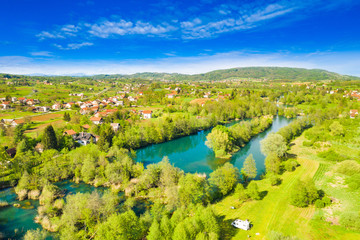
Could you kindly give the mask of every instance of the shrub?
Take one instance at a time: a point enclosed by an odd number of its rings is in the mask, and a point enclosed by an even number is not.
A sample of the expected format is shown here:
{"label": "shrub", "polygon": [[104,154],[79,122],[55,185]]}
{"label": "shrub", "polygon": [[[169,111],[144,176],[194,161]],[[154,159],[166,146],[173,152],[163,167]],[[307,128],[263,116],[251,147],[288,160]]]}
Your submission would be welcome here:
{"label": "shrub", "polygon": [[289,160],[285,162],[284,165],[285,170],[290,172],[294,171],[299,164],[298,163],[296,160]]}
{"label": "shrub", "polygon": [[331,203],[332,202],[330,198],[326,196],[324,197],[323,197],[322,201],[324,202],[325,206],[329,206]]}
{"label": "shrub", "polygon": [[318,199],[315,201],[315,207],[318,208],[324,208],[325,206],[325,204],[322,200]]}
{"label": "shrub", "polygon": [[346,156],[344,156],[339,154],[332,149],[331,149],[324,151],[317,154],[320,157],[325,159],[329,161],[334,161],[335,163],[335,161],[339,162],[344,160],[348,157]]}
{"label": "shrub", "polygon": [[278,176],[274,175],[273,175],[269,177],[270,181],[270,184],[273,186],[280,185],[281,181],[281,180]]}
{"label": "shrub", "polygon": [[271,231],[269,235],[268,236],[270,240],[298,240],[298,238],[294,236],[292,236],[284,235],[283,233],[274,231]]}
{"label": "shrub", "polygon": [[303,146],[309,147],[313,146],[314,142],[312,141],[304,141],[303,144]]}
{"label": "shrub", "polygon": [[360,173],[360,164],[357,162],[353,160],[346,160],[339,163],[335,166],[335,171],[338,173],[344,174],[350,176],[355,174]]}
{"label": "shrub", "polygon": [[360,186],[360,174],[355,174],[351,176],[346,179],[346,183],[348,184],[349,188],[353,190],[357,190]]}
{"label": "shrub", "polygon": [[356,230],[360,230],[360,218],[359,213],[355,212],[345,212],[341,215],[340,220],[340,224],[347,228],[353,229]]}

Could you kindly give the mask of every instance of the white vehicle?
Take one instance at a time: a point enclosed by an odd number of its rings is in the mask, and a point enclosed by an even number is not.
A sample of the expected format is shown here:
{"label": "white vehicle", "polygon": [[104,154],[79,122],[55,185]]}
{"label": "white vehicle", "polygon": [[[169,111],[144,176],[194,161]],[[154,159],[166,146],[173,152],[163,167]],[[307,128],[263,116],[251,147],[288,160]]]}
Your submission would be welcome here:
{"label": "white vehicle", "polygon": [[245,230],[250,230],[251,226],[251,224],[249,220],[245,220],[244,222],[244,220],[236,219],[235,221],[231,223],[231,225],[237,228],[239,228]]}

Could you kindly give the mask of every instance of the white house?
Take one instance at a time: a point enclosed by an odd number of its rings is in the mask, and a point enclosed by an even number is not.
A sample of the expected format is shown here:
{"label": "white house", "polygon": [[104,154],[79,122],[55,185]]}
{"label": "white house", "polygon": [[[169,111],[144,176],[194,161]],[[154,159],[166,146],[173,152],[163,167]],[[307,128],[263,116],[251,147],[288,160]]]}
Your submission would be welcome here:
{"label": "white house", "polygon": [[90,118],[90,122],[91,120],[94,124],[98,125],[103,123],[103,121],[102,117],[98,117],[94,116]]}
{"label": "white house", "polygon": [[143,116],[144,119],[148,119],[152,118],[152,111],[150,110],[145,110],[142,112]]}
{"label": "white house", "polygon": [[237,228],[239,228],[245,230],[250,230],[251,226],[251,224],[249,220],[245,220],[245,221],[243,220],[237,219],[231,223],[231,225]]}
{"label": "white house", "polygon": [[352,119],[358,116],[358,110],[354,109],[351,109],[350,112],[350,118],[352,118]]}
{"label": "white house", "polygon": [[116,133],[119,129],[120,127],[120,124],[118,123],[112,123],[110,124],[112,128]]}
{"label": "white house", "polygon": [[62,105],[59,103],[54,103],[56,104],[52,105],[52,109],[55,110],[60,110]]}

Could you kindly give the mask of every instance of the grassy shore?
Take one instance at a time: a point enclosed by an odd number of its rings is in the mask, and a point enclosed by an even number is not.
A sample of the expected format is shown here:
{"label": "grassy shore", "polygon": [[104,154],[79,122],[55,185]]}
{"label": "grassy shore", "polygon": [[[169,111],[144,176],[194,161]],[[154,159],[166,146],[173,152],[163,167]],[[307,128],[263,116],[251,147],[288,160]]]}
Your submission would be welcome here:
{"label": "grassy shore", "polygon": [[[269,239],[269,234],[273,231],[280,232],[285,235],[298,237],[300,239],[360,239],[360,233],[355,233],[340,226],[334,225],[322,219],[320,221],[316,216],[327,209],[319,210],[312,206],[305,208],[299,208],[295,207],[290,204],[290,197],[292,189],[297,180],[303,180],[307,178],[314,178],[315,182],[318,187],[323,187],[322,182],[326,177],[325,173],[330,167],[320,163],[317,158],[314,151],[303,147],[304,135],[294,141],[290,153],[296,155],[296,158],[300,165],[294,172],[286,172],[281,176],[282,182],[280,186],[271,186],[268,179],[258,181],[259,189],[264,197],[262,200],[254,201],[250,201],[240,204],[235,196],[228,196],[214,206],[217,213],[223,216],[224,220],[223,224],[228,225],[229,230],[226,235],[226,239],[246,239],[249,234],[252,239]],[[233,220],[238,219],[248,219],[252,222],[253,226],[250,231],[238,230],[231,227],[230,224]],[[342,201],[350,197],[345,195],[338,196],[335,189],[324,188],[325,192],[330,196],[335,195]],[[236,209],[231,209],[232,205]]]}

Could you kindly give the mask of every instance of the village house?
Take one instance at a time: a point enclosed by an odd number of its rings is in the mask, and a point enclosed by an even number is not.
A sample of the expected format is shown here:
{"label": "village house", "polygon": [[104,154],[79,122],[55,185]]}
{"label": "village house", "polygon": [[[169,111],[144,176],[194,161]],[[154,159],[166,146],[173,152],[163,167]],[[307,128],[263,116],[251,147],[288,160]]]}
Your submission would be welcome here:
{"label": "village house", "polygon": [[70,103],[66,103],[64,107],[69,109],[73,106],[71,105],[74,105],[74,102],[68,102]]}
{"label": "village house", "polygon": [[72,130],[66,130],[63,135],[66,135],[73,136],[77,134],[74,130],[70,129]]}
{"label": "village house", "polygon": [[10,102],[2,102],[4,103],[0,104],[1,108],[4,110],[10,109],[11,107],[9,103]]}
{"label": "village house", "polygon": [[144,119],[151,119],[152,117],[152,111],[150,110],[144,110],[142,113]]}
{"label": "village house", "polygon": [[59,103],[54,103],[56,104],[52,105],[52,109],[55,110],[60,110],[61,108],[61,104]]}
{"label": "village house", "polygon": [[96,137],[90,133],[85,132],[81,132],[77,135],[73,135],[73,139],[81,145],[85,146],[92,143],[96,143]]}
{"label": "village house", "polygon": [[115,106],[124,106],[124,101],[116,101],[115,104]]}
{"label": "village house", "polygon": [[31,105],[30,106],[35,104],[34,100],[32,99],[27,99],[26,102],[27,105]]}
{"label": "village house", "polygon": [[94,116],[90,118],[90,122],[91,120],[94,124],[98,125],[103,123],[103,118],[102,117],[98,117]]}
{"label": "village house", "polygon": [[172,99],[177,95],[175,94],[171,93],[166,95],[168,99]]}
{"label": "village house", "polygon": [[82,124],[82,128],[85,130],[91,129],[90,128],[91,126],[87,124],[83,125]]}
{"label": "village house", "polygon": [[10,126],[15,127],[19,125],[24,123],[24,120],[20,119],[14,119],[10,124]]}
{"label": "village house", "polygon": [[37,107],[37,111],[40,112],[48,112],[50,109],[50,107],[46,106],[39,106],[41,107]]}
{"label": "village house", "polygon": [[120,124],[118,123],[112,123],[110,124],[114,132],[117,132],[119,130],[120,126]]}
{"label": "village house", "polygon": [[25,97],[22,97],[18,98],[19,103],[26,103],[26,98]]}
{"label": "village house", "polygon": [[85,115],[85,114],[89,114],[91,111],[89,108],[85,107],[86,108],[81,108],[80,110],[80,114]]}
{"label": "village house", "polygon": [[96,117],[106,117],[108,114],[108,112],[104,111],[100,112],[98,112],[93,115]]}
{"label": "village house", "polygon": [[11,100],[14,104],[17,100],[17,97],[11,97]]}
{"label": "village house", "polygon": [[351,110],[350,111],[350,118],[353,119],[358,116],[358,110],[354,109],[353,109]]}

